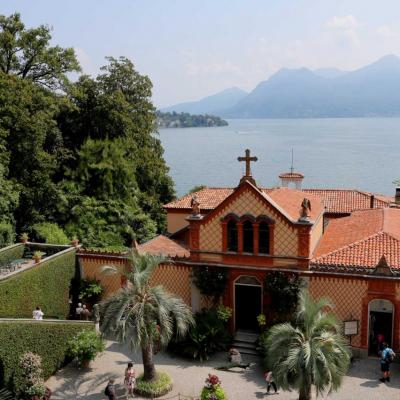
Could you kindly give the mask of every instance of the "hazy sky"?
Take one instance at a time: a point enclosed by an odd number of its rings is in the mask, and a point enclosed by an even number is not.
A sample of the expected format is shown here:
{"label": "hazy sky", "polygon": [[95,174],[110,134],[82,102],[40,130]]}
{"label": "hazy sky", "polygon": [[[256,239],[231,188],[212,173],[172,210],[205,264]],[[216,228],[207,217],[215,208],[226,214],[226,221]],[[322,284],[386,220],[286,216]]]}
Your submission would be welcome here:
{"label": "hazy sky", "polygon": [[151,0],[23,0],[0,0],[0,10],[3,15],[19,11],[28,27],[46,23],[53,27],[53,42],[63,46],[74,47],[85,73],[96,74],[106,55],[118,56],[122,55],[131,59],[141,73],[149,75],[154,85],[154,103],[160,107],[188,100],[194,100],[232,86],[237,86],[249,90],[282,67],[336,67],[347,70],[357,68],[389,53],[400,55],[400,0]]}

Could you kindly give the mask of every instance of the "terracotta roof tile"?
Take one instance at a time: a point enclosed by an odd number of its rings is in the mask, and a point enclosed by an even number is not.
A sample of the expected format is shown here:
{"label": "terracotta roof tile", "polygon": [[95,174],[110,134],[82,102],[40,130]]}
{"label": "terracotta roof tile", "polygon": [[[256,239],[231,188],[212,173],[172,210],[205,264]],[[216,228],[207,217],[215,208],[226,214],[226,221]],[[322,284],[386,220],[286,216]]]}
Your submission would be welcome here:
{"label": "terracotta roof tile", "polygon": [[400,209],[384,208],[386,209],[372,209],[360,211],[356,211],[350,216],[330,221],[317,247],[312,264],[320,265],[374,267],[384,254],[390,267],[396,268],[400,268]]}
{"label": "terracotta roof tile", "polygon": [[154,238],[139,246],[139,251],[148,253],[156,255],[162,255],[174,258],[176,257],[181,258],[185,258],[190,256],[190,252],[187,247],[163,235],[159,235]]}
{"label": "terracotta roof tile", "polygon": [[[318,196],[323,199],[327,212],[332,213],[349,213],[356,210],[369,209],[371,205],[371,196],[374,195],[374,208],[380,208],[389,207],[394,200],[394,197],[385,196],[357,190],[327,189],[303,189],[302,192]],[[234,191],[234,188],[205,188],[195,193],[200,204],[201,209],[209,211],[214,209]],[[177,200],[169,203],[164,206],[165,209],[186,209],[190,210],[190,204],[193,194],[188,194]],[[276,188],[262,189],[260,190],[266,193],[278,190]],[[278,188],[281,189],[288,189],[286,188]]]}

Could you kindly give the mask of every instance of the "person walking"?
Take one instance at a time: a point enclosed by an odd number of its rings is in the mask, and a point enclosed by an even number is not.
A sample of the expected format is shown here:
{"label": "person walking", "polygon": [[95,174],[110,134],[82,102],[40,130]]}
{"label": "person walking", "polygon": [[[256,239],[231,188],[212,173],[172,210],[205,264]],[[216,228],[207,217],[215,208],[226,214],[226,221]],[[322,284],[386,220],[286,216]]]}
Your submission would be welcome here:
{"label": "person walking", "polygon": [[82,307],[82,303],[78,303],[78,307],[77,305],[75,312],[76,316],[76,319],[80,320],[81,318],[81,314],[83,309]]}
{"label": "person walking", "polygon": [[125,373],[124,384],[127,391],[127,398],[129,398],[129,396],[134,397],[134,389],[136,380],[135,371],[133,368],[133,363],[129,362],[126,369],[125,368]]}
{"label": "person walking", "polygon": [[267,371],[269,372],[265,372],[264,376],[267,383],[267,394],[270,394],[270,389],[272,385],[275,394],[279,394],[278,390],[277,392],[277,387],[274,381],[272,371]]}
{"label": "person walking", "polygon": [[90,315],[90,311],[88,310],[86,305],[84,304],[83,303],[82,309],[80,314],[81,318],[79,319],[87,321],[88,320]]}
{"label": "person walking", "polygon": [[43,318],[44,314],[39,306],[37,306],[35,310],[32,313],[33,319],[38,320],[43,320]]}
{"label": "person walking", "polygon": [[110,379],[105,389],[104,393],[108,398],[110,400],[115,400],[117,399],[116,394],[115,381],[114,379]]}
{"label": "person walking", "polygon": [[390,364],[394,361],[395,355],[394,351],[389,347],[387,343],[383,343],[383,350],[382,350],[380,363],[381,367],[382,376],[380,379],[381,382],[390,382]]}

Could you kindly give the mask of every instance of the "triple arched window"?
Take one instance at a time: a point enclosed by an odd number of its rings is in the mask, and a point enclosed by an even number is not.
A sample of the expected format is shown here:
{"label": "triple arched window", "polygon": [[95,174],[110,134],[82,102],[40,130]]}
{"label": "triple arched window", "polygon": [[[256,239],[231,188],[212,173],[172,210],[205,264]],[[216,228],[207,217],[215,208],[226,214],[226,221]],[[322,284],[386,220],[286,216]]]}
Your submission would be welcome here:
{"label": "triple arched window", "polygon": [[222,246],[224,252],[247,253],[254,254],[269,255],[273,253],[273,235],[274,221],[266,216],[260,216],[256,218],[251,215],[246,215],[239,217],[234,214],[229,214],[222,219],[223,241]]}

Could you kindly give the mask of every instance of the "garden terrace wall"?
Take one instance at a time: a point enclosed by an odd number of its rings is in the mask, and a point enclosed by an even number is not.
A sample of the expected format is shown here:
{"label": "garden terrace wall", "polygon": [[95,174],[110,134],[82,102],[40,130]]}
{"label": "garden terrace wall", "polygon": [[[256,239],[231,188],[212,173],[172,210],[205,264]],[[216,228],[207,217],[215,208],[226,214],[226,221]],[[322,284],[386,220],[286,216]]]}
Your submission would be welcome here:
{"label": "garden terrace wall", "polygon": [[25,249],[25,245],[21,243],[17,244],[16,244],[0,249],[0,266],[8,264],[12,261],[18,259],[22,258]]}
{"label": "garden terrace wall", "polygon": [[32,311],[37,305],[41,306],[46,318],[53,318],[64,319],[68,317],[70,312],[69,297],[71,280],[75,277],[77,272],[76,263],[76,249],[69,247],[59,253],[55,254],[28,268],[15,274],[1,278],[0,283],[0,318],[8,317],[17,318],[32,317]]}
{"label": "garden terrace wall", "polygon": [[42,364],[45,380],[49,377],[65,364],[66,360],[67,346],[68,341],[75,335],[83,330],[90,330],[94,329],[94,323],[85,321],[69,321],[51,320],[35,321],[31,319],[27,320],[21,319],[0,319],[0,387],[5,386],[12,388],[14,371],[18,368],[20,356],[29,351],[37,354],[42,357]]}

